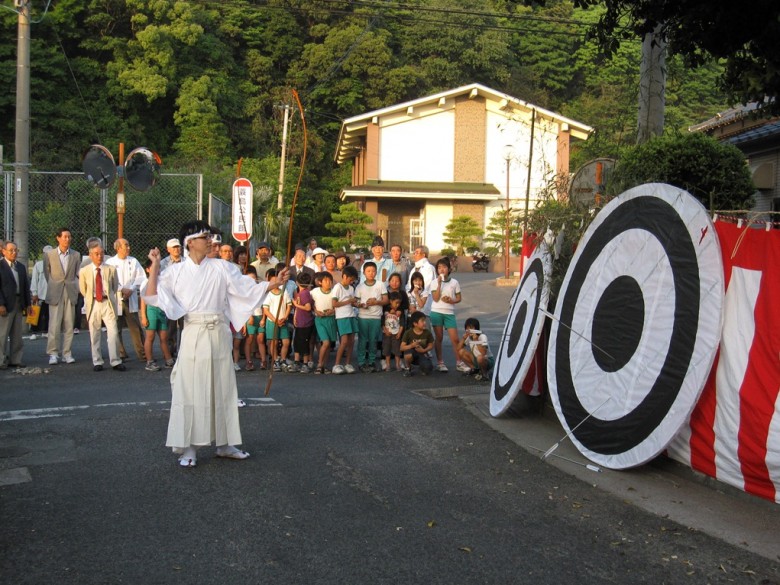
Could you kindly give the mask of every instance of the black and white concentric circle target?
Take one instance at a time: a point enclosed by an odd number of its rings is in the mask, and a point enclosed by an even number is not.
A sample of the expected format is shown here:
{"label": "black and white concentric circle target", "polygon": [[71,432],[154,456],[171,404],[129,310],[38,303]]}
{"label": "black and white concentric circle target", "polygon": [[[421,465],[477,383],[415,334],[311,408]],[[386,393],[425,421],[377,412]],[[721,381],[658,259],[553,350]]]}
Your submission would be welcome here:
{"label": "black and white concentric circle target", "polygon": [[493,375],[490,399],[490,414],[495,417],[504,414],[514,401],[533,362],[546,317],[539,309],[547,310],[550,291],[550,279],[552,268],[552,259],[548,247],[543,243],[533,252],[526,265],[518,288],[514,293],[502,337]]}
{"label": "black and white concentric circle target", "polygon": [[720,339],[724,283],[721,253],[715,229],[704,207],[686,191],[664,184],[647,184],[631,189],[609,203],[596,217],[581,240],[567,272],[559,294],[550,335],[547,372],[550,393],[558,417],[580,451],[593,462],[618,470],[642,464],[657,456],[673,438],[689,416],[709,374]]}

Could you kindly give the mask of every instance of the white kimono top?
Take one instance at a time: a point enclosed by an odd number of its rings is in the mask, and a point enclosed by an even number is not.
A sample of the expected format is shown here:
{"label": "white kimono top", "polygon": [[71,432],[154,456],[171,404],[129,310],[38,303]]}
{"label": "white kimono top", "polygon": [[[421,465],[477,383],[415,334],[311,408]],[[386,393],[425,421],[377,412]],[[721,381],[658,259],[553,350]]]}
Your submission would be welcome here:
{"label": "white kimono top", "polygon": [[261,305],[267,291],[267,282],[256,282],[250,277],[242,275],[237,265],[217,258],[204,258],[198,265],[188,257],[179,263],[171,264],[165,271],[160,273],[157,285],[157,295],[149,296],[145,294],[146,287],[142,290],[145,303],[163,309],[169,319],[176,320],[190,313],[224,313],[235,329],[239,331],[252,314],[257,306]]}

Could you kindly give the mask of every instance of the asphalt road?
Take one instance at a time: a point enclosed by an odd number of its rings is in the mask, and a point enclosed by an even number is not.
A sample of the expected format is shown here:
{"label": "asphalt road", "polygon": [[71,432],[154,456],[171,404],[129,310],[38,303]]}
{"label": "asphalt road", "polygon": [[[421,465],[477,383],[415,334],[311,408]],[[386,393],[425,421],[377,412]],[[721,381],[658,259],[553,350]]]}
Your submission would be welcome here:
{"label": "asphalt road", "polygon": [[[8,371],[0,373],[0,570],[3,583],[200,583],[354,584],[375,583],[780,583],[780,563],[650,513],[539,460],[472,414],[461,399],[437,399],[430,396],[482,396],[488,389],[453,372],[409,379],[395,373],[330,376],[276,374],[269,399],[263,396],[266,373],[238,373],[239,393],[249,405],[240,412],[245,447],[253,456],[243,462],[215,459],[211,449],[201,449],[197,469],[183,470],[164,446],[169,388],[166,373],[146,373],[138,362],[128,362],[128,372],[91,372],[86,333],[77,337],[75,364],[25,376]],[[464,299],[459,320],[475,313],[497,346],[511,290],[492,287],[485,275],[463,275]],[[27,343],[26,364],[46,368],[42,340]]]}

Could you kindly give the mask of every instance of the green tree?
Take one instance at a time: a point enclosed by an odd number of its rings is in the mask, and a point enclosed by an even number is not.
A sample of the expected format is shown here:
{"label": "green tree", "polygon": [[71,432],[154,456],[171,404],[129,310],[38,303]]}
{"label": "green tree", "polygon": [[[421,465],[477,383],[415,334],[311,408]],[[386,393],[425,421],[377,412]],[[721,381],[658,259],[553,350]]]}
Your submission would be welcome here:
{"label": "green tree", "polygon": [[[493,214],[488,224],[486,234],[483,241],[486,245],[483,250],[487,254],[491,256],[501,256],[504,254],[506,238],[506,228],[507,212],[505,208],[501,208],[500,210]],[[519,254],[520,252],[522,237],[522,216],[517,210],[510,208],[509,213],[509,219],[510,251],[514,254]]]}
{"label": "green tree", "polygon": [[355,203],[340,205],[338,212],[332,213],[332,220],[324,225],[335,236],[322,238],[331,249],[342,249],[346,251],[351,251],[370,246],[375,234],[365,227],[373,222],[372,217],[361,211]]}
{"label": "green tree", "polygon": [[177,109],[174,113],[174,123],[180,128],[181,132],[174,145],[180,154],[194,164],[210,161],[226,162],[232,159],[229,138],[215,102],[216,92],[210,76],[204,75],[197,79],[191,78],[185,80],[176,99]]}
{"label": "green tree", "polygon": [[586,7],[603,4],[606,8],[592,32],[602,50],[608,54],[614,53],[623,40],[642,37],[659,25],[671,53],[683,56],[689,65],[699,65],[713,59],[724,59],[724,70],[720,80],[732,100],[742,102],[771,100],[767,107],[780,113],[780,54],[777,50],[777,39],[780,34],[780,3],[773,0],[748,0],[744,2],[704,3],[699,0],[678,0],[674,2],[659,2],[655,0],[574,0],[577,6]]}
{"label": "green tree", "polygon": [[[578,45],[571,58],[573,73],[572,79],[576,89],[571,98],[560,107],[564,115],[586,122],[595,128],[595,132],[586,142],[573,144],[571,166],[574,170],[581,164],[595,157],[616,157],[622,149],[636,143],[638,85],[641,48],[639,44],[624,44],[608,59],[600,53],[596,42],[584,42]],[[586,22],[595,22],[599,14],[598,10],[575,11],[575,17]]]}
{"label": "green tree", "polygon": [[548,189],[542,194],[534,210],[530,211],[528,225],[529,232],[536,234],[536,244],[541,245],[546,238],[553,241],[552,249],[553,253],[553,268],[551,280],[551,297],[555,299],[561,286],[578,243],[593,219],[595,213],[586,206],[579,204],[568,197],[560,197],[552,190]]}
{"label": "green tree", "polygon": [[[510,80],[513,57],[508,41],[508,37],[504,31],[492,30],[495,20],[485,15],[485,3],[481,0],[461,0],[454,6],[451,0],[429,0],[419,6],[424,12],[412,6],[399,10],[398,14],[419,22],[409,25],[402,21],[388,25],[397,41],[400,61],[417,71],[421,84],[415,90],[416,97],[428,91],[440,91],[475,81],[502,86]],[[500,19],[503,11],[496,14]]]}
{"label": "green tree", "polygon": [[609,187],[611,194],[618,194],[631,187],[650,182],[662,182],[671,184],[686,190],[713,211],[745,209],[751,206],[755,190],[749,170],[745,164],[743,154],[734,146],[722,143],[701,133],[690,133],[682,135],[656,137],[643,144],[627,150],[622,155],[611,176]]}
{"label": "green tree", "polygon": [[512,34],[511,46],[516,58],[512,78],[508,83],[507,92],[513,95],[522,96],[522,99],[556,109],[578,94],[579,86],[577,75],[577,68],[572,66],[572,57],[585,42],[584,35],[577,33],[578,26],[571,23],[582,17],[574,14],[573,4],[566,0],[559,2],[552,2],[548,5],[535,7],[517,7],[517,14],[530,13],[527,15],[536,19],[531,26],[523,26],[522,30]]}
{"label": "green tree", "polygon": [[460,256],[464,255],[466,248],[478,247],[478,238],[482,237],[484,232],[477,222],[472,218],[468,216],[459,216],[452,219],[447,225],[443,234],[443,241],[453,247],[456,255]]}

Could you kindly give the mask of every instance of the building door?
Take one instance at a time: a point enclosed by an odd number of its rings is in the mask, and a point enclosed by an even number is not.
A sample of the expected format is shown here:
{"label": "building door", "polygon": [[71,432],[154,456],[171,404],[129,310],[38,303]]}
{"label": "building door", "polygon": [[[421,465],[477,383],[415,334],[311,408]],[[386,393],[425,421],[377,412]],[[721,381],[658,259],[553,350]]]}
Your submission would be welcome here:
{"label": "building door", "polygon": [[424,244],[423,238],[424,230],[424,220],[417,218],[410,219],[409,250],[411,253],[415,248]]}

